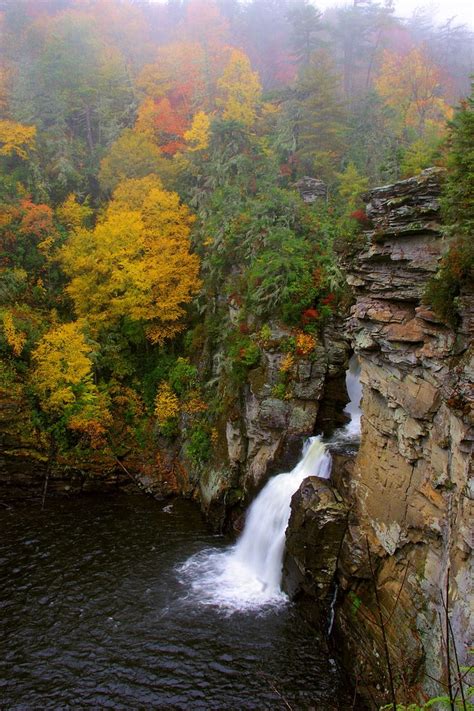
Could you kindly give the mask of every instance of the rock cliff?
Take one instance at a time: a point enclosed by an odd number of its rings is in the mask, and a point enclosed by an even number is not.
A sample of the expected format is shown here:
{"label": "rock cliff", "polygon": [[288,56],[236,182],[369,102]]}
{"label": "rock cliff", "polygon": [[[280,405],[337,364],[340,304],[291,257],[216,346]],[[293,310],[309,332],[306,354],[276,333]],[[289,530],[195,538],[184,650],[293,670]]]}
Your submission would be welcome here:
{"label": "rock cliff", "polygon": [[[348,661],[360,686],[378,703],[385,699],[380,690],[387,687],[387,666],[379,613],[384,617],[390,659],[399,701],[420,700],[443,691],[433,679],[447,679],[443,642],[446,593],[449,579],[448,609],[459,658],[465,662],[472,639],[472,480],[471,476],[473,381],[472,341],[472,293],[460,295],[461,325],[456,332],[441,322],[422,299],[428,278],[436,271],[440,256],[447,247],[441,231],[438,200],[443,172],[432,168],[413,178],[374,190],[368,196],[367,215],[373,227],[365,233],[365,245],[345,267],[356,296],[348,331],[360,362],[363,387],[361,445],[354,462],[336,462],[333,480],[351,511],[347,531],[339,530],[344,540],[336,566],[341,601],[337,613],[337,630],[343,638]],[[306,500],[304,510],[298,513],[301,491],[294,500],[289,540],[295,535],[291,528],[313,505]],[[310,569],[305,576],[319,575]],[[319,504],[319,519],[325,515]],[[329,563],[335,567],[332,553]]]}
{"label": "rock cliff", "polygon": [[[285,347],[292,335],[292,330],[273,324],[261,347],[260,365],[249,370],[245,382],[236,388],[233,406],[224,410],[218,429],[219,435],[218,458],[202,471],[193,473],[198,487],[198,497],[212,525],[219,530],[234,522],[253,496],[266,482],[270,475],[291,469],[299,459],[303,440],[319,429],[329,428],[341,422],[340,413],[347,401],[344,376],[348,361],[349,343],[342,333],[342,327],[334,324],[326,326],[310,354],[302,353],[289,357]],[[285,392],[280,392],[283,377],[285,384]]]}

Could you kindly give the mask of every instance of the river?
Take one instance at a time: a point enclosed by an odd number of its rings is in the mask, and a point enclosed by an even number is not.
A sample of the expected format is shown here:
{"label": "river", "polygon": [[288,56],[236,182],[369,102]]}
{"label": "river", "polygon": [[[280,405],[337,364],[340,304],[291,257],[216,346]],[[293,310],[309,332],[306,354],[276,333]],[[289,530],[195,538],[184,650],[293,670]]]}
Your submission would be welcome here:
{"label": "river", "polygon": [[1,509],[0,600],[3,631],[1,707],[7,709],[65,709],[88,708],[139,709],[313,709],[320,711],[350,708],[336,664],[319,634],[308,626],[295,605],[286,603],[255,610],[233,611],[200,602],[182,572],[183,564],[202,550],[229,546],[226,538],[210,535],[196,507],[185,500],[166,505],[141,496],[91,496],[64,500],[50,499],[43,513],[37,503]]}

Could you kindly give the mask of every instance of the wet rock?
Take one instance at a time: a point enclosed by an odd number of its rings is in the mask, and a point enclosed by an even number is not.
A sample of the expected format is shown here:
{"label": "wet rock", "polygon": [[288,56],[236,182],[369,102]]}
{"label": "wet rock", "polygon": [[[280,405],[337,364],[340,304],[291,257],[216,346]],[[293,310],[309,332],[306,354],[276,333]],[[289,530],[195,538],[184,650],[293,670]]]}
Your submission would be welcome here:
{"label": "wet rock", "polygon": [[283,570],[283,588],[292,597],[304,595],[314,598],[324,611],[333,593],[334,577],[342,541],[345,532],[348,510],[340,495],[326,481],[316,477],[309,477],[303,482],[298,491],[293,497],[291,507],[291,514],[286,536],[286,546]]}

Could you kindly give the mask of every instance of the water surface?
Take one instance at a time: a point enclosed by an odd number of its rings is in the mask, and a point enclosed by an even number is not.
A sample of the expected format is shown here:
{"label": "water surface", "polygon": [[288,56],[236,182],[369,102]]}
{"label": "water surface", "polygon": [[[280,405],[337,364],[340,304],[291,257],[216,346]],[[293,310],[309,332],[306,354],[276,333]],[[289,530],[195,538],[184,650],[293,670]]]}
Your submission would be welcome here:
{"label": "water surface", "polygon": [[0,558],[0,597],[3,643],[0,696],[2,709],[72,708],[157,709],[281,709],[289,708],[325,710],[351,708],[339,686],[336,666],[324,644],[305,623],[295,606],[287,604],[264,610],[228,613],[216,606],[201,604],[179,571],[189,557],[209,547],[220,549],[229,544],[226,539],[209,535],[196,508],[188,502],[174,502],[170,508],[141,496],[95,497],[49,501],[43,513],[36,504],[0,510],[2,535]]}

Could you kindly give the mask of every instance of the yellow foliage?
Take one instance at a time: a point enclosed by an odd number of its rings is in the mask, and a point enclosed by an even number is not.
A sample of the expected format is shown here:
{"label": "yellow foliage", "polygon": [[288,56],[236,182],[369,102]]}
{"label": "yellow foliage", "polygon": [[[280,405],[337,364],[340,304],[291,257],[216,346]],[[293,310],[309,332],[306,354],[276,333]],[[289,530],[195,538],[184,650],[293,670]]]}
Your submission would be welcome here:
{"label": "yellow foliage", "polygon": [[404,55],[386,50],[383,56],[383,60],[379,75],[375,81],[376,90],[388,106],[393,108],[399,118],[401,128],[413,127],[423,132],[428,121],[435,122],[441,127],[452,115],[452,109],[440,95],[441,79],[440,69],[424,54],[422,48],[416,47]]}
{"label": "yellow foliage", "polygon": [[297,355],[302,356],[309,355],[314,349],[317,343],[316,339],[313,335],[302,332],[299,332],[296,336],[295,342]]}
{"label": "yellow foliage", "polygon": [[164,425],[169,419],[177,417],[180,411],[180,406],[179,399],[173,391],[168,383],[164,382],[160,385],[155,401],[155,415],[160,425]]}
{"label": "yellow foliage", "polygon": [[291,353],[287,353],[282,360],[280,367],[280,371],[286,373],[290,371],[293,368],[295,360],[293,355]]}
{"label": "yellow foliage", "polygon": [[0,120],[0,155],[10,156],[14,154],[23,159],[27,159],[30,150],[34,150],[35,146],[36,127],[23,125],[9,120]]}
{"label": "yellow foliage", "polygon": [[93,386],[90,380],[92,371],[92,363],[89,356],[93,349],[86,341],[78,321],[57,326],[45,334],[33,352],[32,357],[34,367],[32,375],[32,384],[40,399],[42,407],[47,413],[58,414],[62,413],[65,407],[77,402],[80,392],[84,388],[92,393]]}
{"label": "yellow foliage", "polygon": [[[103,220],[91,231],[77,230],[58,254],[65,273],[72,279],[66,290],[73,299],[78,316],[91,317],[95,324],[117,321],[124,317],[146,324],[148,337],[154,343],[160,343],[165,339],[173,336],[184,327],[179,321],[185,313],[184,306],[189,303],[199,287],[199,258],[189,252],[190,243],[189,238],[191,225],[194,220],[187,207],[181,204],[178,195],[157,187],[157,179],[150,177],[142,179],[126,181],[118,188]],[[133,210],[132,200],[138,200]]]}
{"label": "yellow foliage", "polygon": [[5,311],[3,315],[3,326],[5,338],[8,344],[12,349],[13,353],[16,357],[20,356],[22,352],[27,339],[26,334],[18,330],[15,326],[12,315],[10,311]]}
{"label": "yellow foliage", "polygon": [[157,175],[151,174],[142,178],[125,180],[118,185],[114,191],[113,198],[108,207],[108,214],[125,210],[141,210],[148,194],[154,189],[163,189],[162,181]]}
{"label": "yellow foliage", "polygon": [[204,150],[209,146],[210,126],[211,122],[209,117],[205,112],[201,111],[194,116],[191,127],[189,130],[184,133],[184,138],[190,151],[195,151]]}
{"label": "yellow foliage", "polygon": [[86,204],[80,204],[77,200],[75,195],[71,193],[66,199],[56,210],[56,214],[60,222],[69,229],[77,229],[84,226],[93,214],[93,210]]}
{"label": "yellow foliage", "polygon": [[216,103],[223,109],[222,115],[224,119],[238,121],[249,127],[254,123],[261,93],[261,86],[257,72],[252,71],[250,61],[246,54],[239,50],[234,49],[231,53],[230,59],[218,83],[219,96]]}
{"label": "yellow foliage", "polygon": [[148,97],[139,105],[137,113],[137,118],[135,123],[134,130],[146,136],[149,140],[154,141],[155,139],[156,127],[155,123],[156,113],[156,103],[152,98]]}

